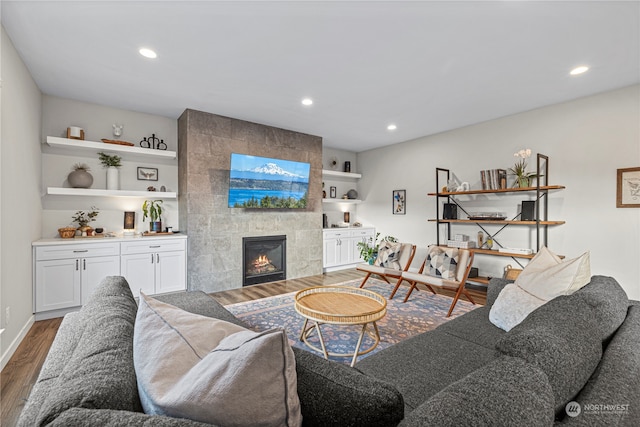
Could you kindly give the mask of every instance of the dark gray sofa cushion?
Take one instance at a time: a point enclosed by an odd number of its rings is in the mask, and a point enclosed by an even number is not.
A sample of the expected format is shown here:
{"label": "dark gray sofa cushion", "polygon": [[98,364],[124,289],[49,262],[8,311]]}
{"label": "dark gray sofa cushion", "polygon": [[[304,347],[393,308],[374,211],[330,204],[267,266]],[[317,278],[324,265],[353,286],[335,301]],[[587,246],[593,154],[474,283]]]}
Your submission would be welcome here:
{"label": "dark gray sofa cushion", "polygon": [[437,328],[440,332],[445,332],[448,334],[473,343],[491,350],[495,349],[495,345],[506,333],[506,332],[492,324],[489,319],[489,313],[490,309],[486,307],[478,307],[470,312],[448,321]]}
{"label": "dark gray sofa cushion", "polygon": [[[640,419],[640,302],[635,301],[630,307],[625,321],[615,334],[605,351],[598,367],[578,396],[574,400],[583,406],[582,413],[574,418],[566,416],[561,423],[572,426],[600,426],[604,425],[637,426]],[[599,413],[589,412],[586,405],[629,405],[621,410],[612,410]]]}
{"label": "dark gray sofa cushion", "polygon": [[71,408],[62,413],[49,425],[61,427],[124,427],[210,427],[214,426],[210,424],[205,424],[189,420],[168,417],[127,411],[98,409],[75,408]]}
{"label": "dark gray sofa cushion", "polygon": [[141,411],[133,362],[132,341],[134,324],[137,306],[126,281],[121,277],[112,276],[105,279],[95,292],[94,297],[81,309],[77,318],[81,319],[84,329],[73,351],[67,354],[67,362],[56,381],[50,385],[47,396],[39,410],[35,425],[45,425],[51,422],[61,413],[72,407],[115,409],[130,411]]}
{"label": "dark gray sofa cushion", "polygon": [[75,349],[83,330],[82,323],[74,321],[74,317],[81,316],[78,312],[67,313],[58,330],[47,356],[46,361],[41,370],[36,382],[31,391],[28,399],[21,413],[18,423],[18,427],[30,427],[36,425],[36,419],[43,404],[48,395],[48,388],[57,381],[58,377],[63,370],[69,356]]}
{"label": "dark gray sofa cushion", "polygon": [[396,425],[401,421],[404,415],[404,406],[403,397],[396,388],[378,379],[365,375],[350,367],[336,362],[329,361],[303,350],[293,348],[296,358],[296,368],[298,380],[298,394],[300,399],[303,418],[303,426],[325,427],[362,426],[372,427]]}
{"label": "dark gray sofa cushion", "polygon": [[568,296],[560,296],[533,311],[524,321],[512,329],[497,343],[496,348],[499,353],[510,356],[522,358],[547,374],[555,396],[556,410],[563,410],[565,404],[573,398],[585,384],[599,363],[602,352],[601,341],[596,331],[597,327],[590,305],[574,295]]}
{"label": "dark gray sofa cushion", "polygon": [[611,336],[625,320],[629,303],[628,296],[616,280],[610,277],[602,276],[593,276],[588,284],[573,295],[579,297],[585,301],[592,309],[592,313],[596,320],[597,330],[602,341],[608,340]]}
{"label": "dark gray sofa cushion", "polygon": [[415,336],[383,350],[358,362],[356,368],[368,375],[378,378],[395,386],[403,394],[405,401],[405,412],[410,412],[440,390],[493,360],[496,356],[495,350],[486,348],[477,344],[455,337],[443,332],[439,329]]}
{"label": "dark gray sofa cushion", "polygon": [[551,388],[544,373],[521,359],[503,356],[464,378],[450,385],[409,414],[400,425],[405,427],[414,426],[438,426],[449,427],[472,426],[540,426],[553,424],[554,416],[554,400]]}

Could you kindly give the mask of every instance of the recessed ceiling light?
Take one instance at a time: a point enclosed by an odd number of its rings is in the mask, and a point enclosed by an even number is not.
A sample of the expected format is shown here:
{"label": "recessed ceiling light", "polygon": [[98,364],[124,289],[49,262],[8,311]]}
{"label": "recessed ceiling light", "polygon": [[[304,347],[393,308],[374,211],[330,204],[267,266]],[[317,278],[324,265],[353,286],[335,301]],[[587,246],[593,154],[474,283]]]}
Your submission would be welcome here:
{"label": "recessed ceiling light", "polygon": [[157,58],[157,56],[156,52],[150,49],[146,48],[141,48],[140,50],[139,48],[139,53],[143,56],[147,58],[153,59]]}
{"label": "recessed ceiling light", "polygon": [[396,128],[398,127],[394,124],[391,124],[387,126],[387,130],[391,130],[390,131],[398,129]]}
{"label": "recessed ceiling light", "polygon": [[313,104],[313,100],[310,98],[303,98],[301,102],[303,105],[308,106],[309,106]]}
{"label": "recessed ceiling light", "polygon": [[578,66],[570,71],[570,75],[577,75],[582,74],[589,70],[589,67],[587,66]]}

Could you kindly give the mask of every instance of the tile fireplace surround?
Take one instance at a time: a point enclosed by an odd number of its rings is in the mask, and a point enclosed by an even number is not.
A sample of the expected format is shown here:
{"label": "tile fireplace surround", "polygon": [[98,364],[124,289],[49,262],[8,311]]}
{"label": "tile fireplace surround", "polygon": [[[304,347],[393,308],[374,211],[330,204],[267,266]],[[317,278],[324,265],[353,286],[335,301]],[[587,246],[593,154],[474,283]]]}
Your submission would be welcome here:
{"label": "tile fireplace surround", "polygon": [[[287,235],[287,279],[322,274],[322,211],[321,200],[322,138],[314,136],[193,110],[187,109],[178,120],[179,219],[181,231],[188,233],[188,289],[209,292],[240,288],[243,281],[242,236]],[[307,210],[276,210],[227,208],[230,158],[231,153],[239,153],[311,163],[308,206]]]}

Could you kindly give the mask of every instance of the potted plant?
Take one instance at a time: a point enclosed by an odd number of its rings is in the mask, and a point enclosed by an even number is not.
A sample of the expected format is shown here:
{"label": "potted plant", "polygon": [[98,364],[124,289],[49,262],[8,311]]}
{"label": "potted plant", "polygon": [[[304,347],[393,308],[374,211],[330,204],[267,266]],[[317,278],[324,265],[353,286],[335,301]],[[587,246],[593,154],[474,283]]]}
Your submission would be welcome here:
{"label": "potted plant", "polygon": [[96,217],[98,216],[99,210],[96,206],[92,206],[91,211],[87,212],[81,211],[77,211],[74,216],[72,216],[73,221],[78,223],[78,230],[82,233],[87,232],[88,233],[93,230],[88,224],[91,222],[96,221]]}
{"label": "potted plant", "polygon": [[93,182],[93,176],[89,172],[90,168],[87,164],[81,163],[77,163],[72,166],[72,172],[69,173],[67,178],[69,185],[73,188],[90,188]]}
{"label": "potted plant", "polygon": [[121,157],[116,155],[108,155],[103,152],[99,152],[99,160],[103,166],[107,169],[107,174],[106,178],[107,182],[106,187],[109,190],[119,190],[119,183],[118,168],[121,167]]}
{"label": "potted plant", "polygon": [[160,232],[162,229],[162,221],[161,217],[163,210],[162,206],[163,200],[145,200],[142,206],[143,216],[143,221],[145,221],[148,217],[150,221],[150,232]]}
{"label": "potted plant", "polygon": [[382,240],[378,242],[378,240],[380,233],[378,232],[375,237],[375,239],[371,238],[364,242],[358,242],[357,244],[358,250],[359,248],[361,258],[366,262],[372,265],[377,257],[379,248],[382,242],[390,242],[395,243],[399,240],[392,236],[385,236]]}
{"label": "potted plant", "polygon": [[514,153],[514,157],[518,157],[521,159],[513,166],[515,167],[509,169],[510,174],[515,175],[516,179],[514,183],[514,188],[526,188],[531,187],[532,181],[533,179],[541,177],[543,175],[539,175],[535,172],[526,172],[527,164],[527,159],[531,156],[532,150],[527,148]]}

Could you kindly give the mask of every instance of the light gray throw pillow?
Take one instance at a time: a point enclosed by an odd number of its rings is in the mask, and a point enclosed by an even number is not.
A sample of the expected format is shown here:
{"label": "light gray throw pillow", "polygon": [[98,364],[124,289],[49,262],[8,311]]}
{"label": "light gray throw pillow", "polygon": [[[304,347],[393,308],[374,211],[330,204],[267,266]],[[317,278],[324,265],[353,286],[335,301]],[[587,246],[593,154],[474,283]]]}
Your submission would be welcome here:
{"label": "light gray throw pillow", "polygon": [[135,326],[133,355],[140,397],[145,413],[171,416],[224,426],[301,426],[302,419],[297,391],[297,381],[294,355],[283,329],[275,329],[258,333],[224,321],[187,312],[179,308],[156,300],[141,293]]}

